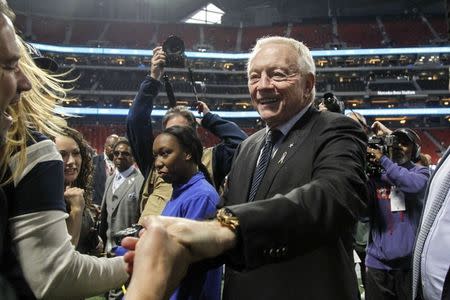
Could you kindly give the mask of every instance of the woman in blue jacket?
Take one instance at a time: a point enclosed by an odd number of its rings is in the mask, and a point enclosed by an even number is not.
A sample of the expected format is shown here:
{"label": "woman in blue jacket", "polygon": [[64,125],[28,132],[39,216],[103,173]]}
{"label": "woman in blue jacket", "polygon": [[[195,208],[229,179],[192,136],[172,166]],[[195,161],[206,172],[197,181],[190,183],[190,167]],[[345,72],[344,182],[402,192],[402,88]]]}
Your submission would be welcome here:
{"label": "woman in blue jacket", "polygon": [[[155,168],[164,181],[172,184],[173,190],[172,196],[162,212],[162,216],[182,217],[197,220],[206,219],[215,215],[217,205],[219,201],[219,196],[212,184],[211,179],[206,168],[201,161],[203,150],[202,144],[192,128],[185,126],[172,126],[164,130],[155,140],[153,146],[153,151]],[[180,285],[172,295],[170,300],[191,299],[220,299],[220,288],[222,267],[207,271],[202,270],[191,267]]]}

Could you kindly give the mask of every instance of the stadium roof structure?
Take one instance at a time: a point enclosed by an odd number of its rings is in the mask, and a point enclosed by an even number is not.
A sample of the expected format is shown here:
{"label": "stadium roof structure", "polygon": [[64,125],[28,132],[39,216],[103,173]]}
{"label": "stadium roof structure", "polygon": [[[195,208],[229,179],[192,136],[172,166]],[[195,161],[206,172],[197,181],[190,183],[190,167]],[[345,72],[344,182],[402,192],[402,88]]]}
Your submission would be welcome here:
{"label": "stadium roof structure", "polygon": [[85,0],[7,0],[14,10],[28,14],[45,15],[69,18],[87,18],[132,20],[136,21],[173,23],[182,21],[209,3],[213,4],[225,12],[222,22],[225,25],[264,25],[280,22],[300,22],[304,19],[337,16],[359,16],[426,13],[437,14],[446,14],[446,1],[441,0],[297,0],[170,0]]}

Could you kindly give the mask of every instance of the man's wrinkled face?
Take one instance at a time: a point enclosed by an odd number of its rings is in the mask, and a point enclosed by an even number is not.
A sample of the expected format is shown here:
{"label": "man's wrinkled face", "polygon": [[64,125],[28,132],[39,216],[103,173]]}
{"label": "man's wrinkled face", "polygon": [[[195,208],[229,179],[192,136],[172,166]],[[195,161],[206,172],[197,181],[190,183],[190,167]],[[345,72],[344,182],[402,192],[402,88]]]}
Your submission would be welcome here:
{"label": "man's wrinkled face", "polygon": [[290,45],[277,43],[269,43],[261,47],[250,62],[248,74],[248,85],[253,105],[260,115],[263,120],[272,128],[276,127],[286,122],[306,106],[310,104],[310,98],[305,96],[310,93],[314,84],[314,76],[310,74],[303,74],[300,69],[299,64],[299,55],[295,48]]}
{"label": "man's wrinkled face", "polygon": [[32,87],[29,81],[20,69],[19,66],[20,51],[12,23],[5,15],[0,14],[0,144],[3,141],[9,128],[12,124],[12,118],[6,113],[6,109],[9,105],[17,103],[20,99],[21,92],[29,90]]}
{"label": "man's wrinkled face", "polygon": [[397,135],[398,140],[398,144],[394,145],[393,152],[393,156],[392,160],[397,163],[401,165],[411,160],[412,155],[412,151],[414,147],[414,145],[406,136],[402,135]]}

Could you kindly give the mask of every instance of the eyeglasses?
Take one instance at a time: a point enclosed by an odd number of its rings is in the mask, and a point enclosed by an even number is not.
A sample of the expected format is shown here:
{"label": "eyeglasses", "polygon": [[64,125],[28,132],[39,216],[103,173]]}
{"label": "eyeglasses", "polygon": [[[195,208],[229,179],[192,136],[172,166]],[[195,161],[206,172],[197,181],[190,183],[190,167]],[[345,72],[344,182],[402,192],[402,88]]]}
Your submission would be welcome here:
{"label": "eyeglasses", "polygon": [[122,155],[124,157],[129,157],[131,154],[128,152],[118,151],[114,151],[113,154],[115,157],[119,157],[119,155]]}

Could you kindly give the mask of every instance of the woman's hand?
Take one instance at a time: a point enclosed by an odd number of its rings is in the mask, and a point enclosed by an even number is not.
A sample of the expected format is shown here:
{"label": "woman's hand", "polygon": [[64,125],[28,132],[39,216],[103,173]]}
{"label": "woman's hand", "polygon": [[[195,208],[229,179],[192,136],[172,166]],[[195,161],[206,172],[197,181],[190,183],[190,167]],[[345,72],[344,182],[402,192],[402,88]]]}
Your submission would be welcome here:
{"label": "woman's hand", "polygon": [[141,230],[139,239],[130,237],[124,238],[121,245],[130,250],[125,254],[124,259],[128,264],[128,272],[132,269],[133,273],[126,298],[135,300],[146,299],[168,299],[169,297],[185,275],[191,259],[188,249],[171,238],[164,225],[155,219],[152,223],[146,222],[146,229]]}
{"label": "woman's hand", "polygon": [[75,187],[71,187],[67,186],[64,193],[64,197],[67,204],[69,208],[69,217],[66,221],[68,232],[71,236],[71,243],[76,247],[78,244],[80,236],[82,220],[83,213],[85,206],[84,194],[84,190],[80,188]]}
{"label": "woman's hand", "polygon": [[80,188],[74,187],[66,187],[66,189],[64,193],[64,197],[67,204],[70,208],[71,211],[76,210],[83,211],[85,206],[84,194],[84,190]]}

